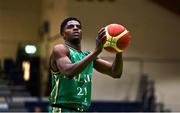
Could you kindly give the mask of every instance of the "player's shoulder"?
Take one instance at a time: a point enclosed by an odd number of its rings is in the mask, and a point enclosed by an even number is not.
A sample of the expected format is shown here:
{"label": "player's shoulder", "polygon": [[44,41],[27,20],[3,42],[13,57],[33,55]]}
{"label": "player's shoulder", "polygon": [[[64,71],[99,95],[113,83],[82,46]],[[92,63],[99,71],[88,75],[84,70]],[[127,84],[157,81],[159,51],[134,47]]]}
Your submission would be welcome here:
{"label": "player's shoulder", "polygon": [[63,44],[58,44],[53,47],[53,52],[56,53],[67,53],[68,51],[67,47]]}
{"label": "player's shoulder", "polygon": [[67,50],[67,47],[63,44],[58,44],[54,46],[53,49],[55,51],[63,50]]}
{"label": "player's shoulder", "polygon": [[55,45],[54,45],[53,49],[61,49],[65,48],[65,45],[63,44],[57,44]]}

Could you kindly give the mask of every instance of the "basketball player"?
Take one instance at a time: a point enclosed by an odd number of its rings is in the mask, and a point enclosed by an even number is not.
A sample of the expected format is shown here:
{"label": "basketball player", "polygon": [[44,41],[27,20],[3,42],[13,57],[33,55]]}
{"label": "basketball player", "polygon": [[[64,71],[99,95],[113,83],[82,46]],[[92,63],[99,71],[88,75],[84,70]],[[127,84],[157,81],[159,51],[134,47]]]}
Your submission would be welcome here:
{"label": "basketball player", "polygon": [[50,59],[50,67],[52,79],[52,90],[49,98],[50,100],[50,107],[49,111],[52,112],[77,112],[86,111],[90,105],[91,103],[91,84],[93,69],[94,68],[99,72],[106,74],[114,78],[120,78],[122,73],[122,63],[123,65],[122,57],[122,53],[117,53],[113,63],[111,63],[100,58],[98,58],[98,56],[102,51],[103,47],[101,39],[105,36],[105,31],[103,27],[98,33],[98,36],[96,40],[96,47],[92,52],[86,51],[82,51],[81,49],[82,31],[81,27],[82,27],[81,23],[77,18],[71,17],[66,19],[61,23],[60,30],[60,32],[64,39],[65,44],[59,44],[54,46]]}

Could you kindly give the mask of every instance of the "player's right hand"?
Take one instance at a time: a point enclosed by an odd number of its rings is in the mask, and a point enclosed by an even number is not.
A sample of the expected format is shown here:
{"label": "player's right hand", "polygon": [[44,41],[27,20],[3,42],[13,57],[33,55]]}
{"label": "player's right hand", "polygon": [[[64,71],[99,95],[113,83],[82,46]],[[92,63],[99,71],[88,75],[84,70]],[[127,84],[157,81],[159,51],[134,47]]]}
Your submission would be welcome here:
{"label": "player's right hand", "polygon": [[102,53],[103,47],[102,39],[105,38],[105,27],[101,28],[98,32],[98,35],[96,39],[96,51],[100,53],[101,51]]}

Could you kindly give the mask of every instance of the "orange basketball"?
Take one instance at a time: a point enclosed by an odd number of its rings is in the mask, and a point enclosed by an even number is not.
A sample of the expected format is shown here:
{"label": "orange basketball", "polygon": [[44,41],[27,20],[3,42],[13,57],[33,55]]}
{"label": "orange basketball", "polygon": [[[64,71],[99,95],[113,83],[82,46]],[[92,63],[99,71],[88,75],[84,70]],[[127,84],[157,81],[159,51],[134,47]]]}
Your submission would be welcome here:
{"label": "orange basketball", "polygon": [[104,49],[108,51],[108,52],[115,53],[123,52],[128,45],[131,37],[130,34],[130,32],[123,26],[119,24],[110,24],[105,27],[106,34],[106,38],[102,39],[103,43],[103,45]]}

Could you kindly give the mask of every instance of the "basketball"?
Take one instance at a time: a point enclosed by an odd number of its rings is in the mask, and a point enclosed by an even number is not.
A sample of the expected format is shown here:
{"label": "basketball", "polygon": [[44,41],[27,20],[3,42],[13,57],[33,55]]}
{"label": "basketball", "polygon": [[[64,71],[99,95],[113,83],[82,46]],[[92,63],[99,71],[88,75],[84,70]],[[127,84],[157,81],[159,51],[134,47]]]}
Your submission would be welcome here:
{"label": "basketball", "polygon": [[105,27],[106,38],[102,39],[104,49],[111,53],[116,53],[123,52],[125,50],[129,43],[131,36],[130,37],[130,32],[123,26],[119,24],[110,24]]}

